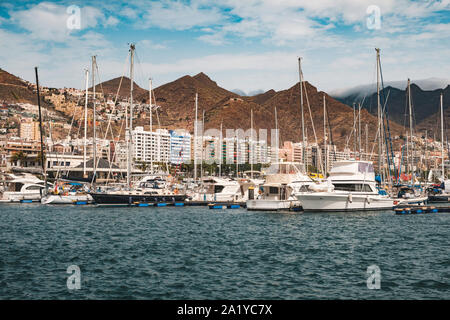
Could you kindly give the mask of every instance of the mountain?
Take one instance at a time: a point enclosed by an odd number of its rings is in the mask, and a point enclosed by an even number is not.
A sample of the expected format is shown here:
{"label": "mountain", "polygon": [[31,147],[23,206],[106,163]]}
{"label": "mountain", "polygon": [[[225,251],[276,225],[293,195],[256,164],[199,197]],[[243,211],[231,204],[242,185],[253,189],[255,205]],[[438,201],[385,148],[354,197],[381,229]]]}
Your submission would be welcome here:
{"label": "mountain", "polygon": [[[343,98],[349,96],[356,96],[358,100],[362,100],[366,96],[370,95],[376,92],[376,82],[371,84],[358,85],[354,87],[337,89],[330,92],[330,95],[336,98]],[[450,83],[450,79],[436,78],[429,78],[427,79],[421,79],[411,80],[412,83],[414,83],[424,90],[428,90],[443,89]],[[398,89],[402,89],[406,88],[407,84],[407,80],[393,81],[385,81],[384,86],[386,87],[390,86]]]}
{"label": "mountain", "polygon": [[[411,86],[411,98],[415,125],[420,125],[425,119],[439,111],[439,101],[441,92],[444,92],[444,108],[450,106],[450,85],[443,89],[427,90],[423,90],[417,85],[413,83]],[[403,90],[389,86],[380,91],[380,97],[387,97],[387,102],[386,106],[389,114],[389,118],[401,125],[409,126],[409,109],[407,105],[407,92],[406,88]],[[365,98],[363,107],[376,116],[377,113],[377,95],[376,92]],[[354,93],[345,97],[338,98],[336,99],[350,106],[355,102],[357,103],[362,101],[359,93]],[[384,103],[384,98],[382,98],[382,106]]]}
{"label": "mountain", "polygon": [[[16,103],[24,103],[37,104],[37,96],[31,84],[30,84],[16,76],[11,74],[4,70],[0,68],[0,102],[4,102],[13,104]],[[48,104],[42,101],[43,106]]]}
{"label": "mountain", "polygon": [[[127,77],[118,77],[113,79],[106,81],[96,85],[95,88],[96,92],[102,92],[106,95],[111,95],[115,97],[120,85],[119,96],[123,98],[128,98],[130,94],[131,83],[131,79]],[[148,90],[142,88],[134,82],[133,89],[133,100],[136,102],[142,102],[143,100],[148,101]],[[92,92],[92,87],[88,89]]]}
{"label": "mountain", "polygon": [[[275,128],[274,106],[277,107],[281,141],[288,140],[297,142],[301,140],[301,121],[299,83],[286,90],[278,91],[272,90],[252,96],[242,96],[222,88],[202,72],[194,76],[187,75],[154,89],[156,104],[160,106],[158,111],[161,127],[169,129],[178,128],[183,128],[193,132],[195,113],[195,96],[198,92],[198,119],[202,121],[203,109],[205,113],[205,129],[214,128],[219,128],[222,122],[223,128],[234,129],[242,128],[246,130],[250,128],[250,115],[253,108],[255,130]],[[351,107],[336,100],[324,92],[320,92],[313,86],[306,81],[307,90],[303,92],[306,131],[310,142],[315,141],[311,119],[308,107],[309,100],[318,143],[323,143],[323,94],[326,97],[328,120],[332,129],[333,141],[341,148],[347,144],[352,145],[348,138],[353,126],[353,111]],[[365,125],[367,122],[369,131],[369,141],[373,141],[377,127],[377,118],[364,109],[361,116],[364,140]],[[101,84],[105,93],[115,94],[121,78],[115,78]],[[135,95],[136,101],[148,101],[148,91],[135,85]],[[130,79],[123,77],[120,95],[125,98],[129,97]],[[390,126],[392,134],[401,134],[405,130],[399,125],[394,123]],[[135,125],[148,125],[148,117],[144,119],[137,119]],[[270,130],[267,137],[270,141]],[[154,124],[157,121],[154,116]]]}
{"label": "mountain", "polygon": [[[324,92],[316,90],[318,89],[306,81],[306,93],[303,89],[304,113],[304,117],[306,132],[309,142],[314,141],[314,130],[316,134],[318,142],[322,144],[323,138],[323,97],[325,96],[327,114],[328,114],[327,120],[332,131],[333,142],[342,148],[348,143],[351,148],[353,139],[348,142],[348,138],[353,126],[353,109],[346,105],[336,100]],[[300,87],[298,83],[288,89],[278,92],[262,104],[272,112],[275,106],[277,107],[281,140],[286,140],[301,141],[301,135]],[[369,141],[373,141],[377,130],[377,118],[365,110],[362,110],[361,115],[362,141],[365,141],[365,124],[368,124],[368,131]],[[390,128],[393,135],[398,134],[402,131],[402,127],[394,123]],[[311,108],[311,112],[309,112],[308,101]]]}

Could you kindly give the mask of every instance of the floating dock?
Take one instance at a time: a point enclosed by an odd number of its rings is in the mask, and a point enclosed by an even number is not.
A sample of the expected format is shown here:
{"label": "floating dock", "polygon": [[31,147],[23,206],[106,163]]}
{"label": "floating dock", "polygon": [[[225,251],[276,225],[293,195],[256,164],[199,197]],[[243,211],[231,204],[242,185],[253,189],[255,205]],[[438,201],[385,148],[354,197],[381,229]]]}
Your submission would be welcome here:
{"label": "floating dock", "polygon": [[426,214],[431,213],[446,212],[450,212],[450,207],[446,207],[426,206],[412,206],[408,207],[403,207],[394,209],[395,213],[396,214],[400,215],[409,214]]}

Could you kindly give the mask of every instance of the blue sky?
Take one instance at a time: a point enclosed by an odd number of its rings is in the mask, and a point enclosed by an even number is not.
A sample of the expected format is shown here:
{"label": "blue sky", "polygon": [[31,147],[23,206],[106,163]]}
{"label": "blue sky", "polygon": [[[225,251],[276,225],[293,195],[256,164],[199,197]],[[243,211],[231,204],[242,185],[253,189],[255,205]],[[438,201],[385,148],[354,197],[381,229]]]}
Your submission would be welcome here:
{"label": "blue sky", "polygon": [[[147,87],[148,78],[152,77],[156,87],[184,75],[205,72],[221,86],[229,90],[238,89],[248,92],[272,89],[279,90],[288,88],[298,81],[297,56],[303,56],[304,78],[320,89],[328,92],[374,82],[375,78],[375,47],[381,47],[384,80],[388,81],[435,78],[448,80],[450,72],[450,0],[435,1],[385,0],[320,0],[314,1],[292,0],[233,0],[151,1],[131,0],[126,2],[114,1],[7,1],[0,2],[0,67],[29,81],[34,81],[33,68],[39,65],[41,81],[44,85],[60,87],[83,87],[83,69],[89,66],[91,55],[96,54],[101,78],[105,80],[122,75],[128,51],[128,42],[135,42],[137,50],[136,79],[141,86]],[[66,9],[73,4],[80,8],[80,29],[67,29],[67,20],[71,18]],[[380,9],[381,22],[379,30],[367,26],[369,5],[375,5]]]}

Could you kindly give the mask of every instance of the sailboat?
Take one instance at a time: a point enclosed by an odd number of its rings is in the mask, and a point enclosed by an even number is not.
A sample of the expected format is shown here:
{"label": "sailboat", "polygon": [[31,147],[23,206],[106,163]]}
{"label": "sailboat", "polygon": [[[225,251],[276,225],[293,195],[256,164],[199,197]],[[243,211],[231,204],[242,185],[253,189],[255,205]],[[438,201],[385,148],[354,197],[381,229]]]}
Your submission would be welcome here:
{"label": "sailboat", "polygon": [[445,173],[444,150],[444,125],[443,102],[443,95],[441,92],[440,98],[440,102],[441,124],[441,176],[440,180],[442,181],[442,188],[440,189],[434,188],[430,188],[428,196],[429,198],[429,202],[450,202],[450,180],[445,180]]}
{"label": "sailboat", "polygon": [[128,148],[127,157],[127,189],[105,192],[89,192],[97,205],[141,205],[156,204],[156,205],[169,202],[174,202],[172,203],[183,201],[186,199],[186,195],[173,193],[167,190],[163,193],[157,194],[151,191],[148,191],[144,188],[132,188],[131,175],[133,147],[132,135],[133,125],[133,96],[134,74],[134,59],[135,45],[130,43],[130,80],[131,84],[130,89],[130,106],[129,121],[127,121],[127,126],[126,139]]}
{"label": "sailboat", "polygon": [[[87,204],[93,202],[93,198],[88,194],[89,189],[83,183],[64,180],[55,181],[55,188],[41,198],[41,204]],[[86,82],[84,124],[84,134],[83,173],[86,177],[86,164],[87,134],[87,114],[88,97],[89,75],[89,71],[85,70]],[[95,78],[94,74],[95,70],[95,57],[92,57],[93,87],[95,89]],[[95,169],[95,158],[96,160],[95,151],[96,147],[94,145],[94,159],[93,161]],[[95,107],[94,110],[94,124],[95,122]],[[94,142],[95,144],[95,137]]]}

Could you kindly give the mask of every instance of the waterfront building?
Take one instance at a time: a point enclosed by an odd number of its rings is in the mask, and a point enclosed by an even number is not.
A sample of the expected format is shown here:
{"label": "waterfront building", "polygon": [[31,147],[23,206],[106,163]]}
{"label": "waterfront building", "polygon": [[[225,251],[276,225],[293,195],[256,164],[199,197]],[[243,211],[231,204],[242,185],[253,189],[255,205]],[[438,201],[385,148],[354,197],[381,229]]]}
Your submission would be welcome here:
{"label": "waterfront building", "polygon": [[191,158],[191,136],[188,131],[182,130],[169,130],[170,136],[170,163],[175,164],[180,164],[184,162],[190,162]]}
{"label": "waterfront building", "polygon": [[148,131],[144,131],[144,127],[138,126],[132,131],[133,151],[133,155],[135,162],[155,163],[156,162],[169,162],[170,152],[170,146],[171,136],[168,130],[164,129],[158,129],[153,132]]}

